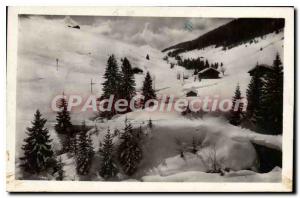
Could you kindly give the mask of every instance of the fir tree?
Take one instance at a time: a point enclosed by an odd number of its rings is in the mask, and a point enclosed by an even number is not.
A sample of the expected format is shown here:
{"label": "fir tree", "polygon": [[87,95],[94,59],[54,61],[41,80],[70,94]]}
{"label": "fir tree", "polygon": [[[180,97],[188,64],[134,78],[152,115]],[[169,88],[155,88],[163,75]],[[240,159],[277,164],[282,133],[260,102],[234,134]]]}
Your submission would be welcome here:
{"label": "fir tree", "polygon": [[142,158],[142,150],[140,146],[140,140],[134,132],[130,123],[126,120],[125,122],[125,126],[124,131],[121,136],[121,138],[120,136],[121,142],[118,148],[118,156],[119,162],[125,174],[130,175],[134,174],[137,169],[140,162]]}
{"label": "fir tree", "polygon": [[24,139],[25,144],[21,147],[24,152],[24,156],[20,158],[21,162],[21,166],[26,172],[33,173],[39,173],[46,170],[51,167],[51,163],[53,162],[53,152],[51,146],[52,141],[49,134],[48,129],[44,127],[47,120],[43,118],[39,110],[37,110],[34,116],[34,121],[32,121],[32,127],[27,128],[27,132],[28,137]]}
{"label": "fir tree", "polygon": [[72,131],[73,126],[71,122],[70,112],[67,109],[68,104],[67,103],[66,99],[63,97],[62,97],[59,105],[60,111],[57,112],[57,114],[56,118],[57,122],[55,126],[55,129],[58,134],[63,135],[62,140],[62,146],[63,146],[62,150],[66,152],[70,151],[71,142],[70,141],[70,137],[73,136],[73,129]]}
{"label": "fir tree", "polygon": [[113,54],[108,58],[106,70],[104,76],[105,81],[104,82],[102,85],[103,85],[103,93],[100,99],[107,99],[112,95],[114,96],[114,100],[112,105],[112,109],[108,111],[102,112],[100,114],[101,117],[104,117],[109,119],[117,113],[115,109],[113,108],[116,100],[118,100],[120,96],[119,97],[121,80],[121,75],[120,75],[117,62]]}
{"label": "fir tree", "polygon": [[153,126],[151,118],[149,118],[148,122],[148,126],[151,130]]}
{"label": "fir tree", "polygon": [[78,142],[78,146],[76,158],[76,167],[78,174],[83,175],[84,175],[88,174],[91,164],[94,153],[92,145],[92,143],[90,135],[87,134],[87,129],[85,123],[83,122],[79,136]]}
{"label": "fir tree", "polygon": [[69,151],[72,155],[73,153],[75,157],[77,154],[78,145],[77,145],[78,143],[77,136],[75,133],[72,137],[71,135],[69,142],[70,140],[70,144]]}
{"label": "fir tree", "polygon": [[64,179],[64,172],[63,167],[64,165],[62,161],[61,157],[60,157],[57,163],[57,174],[58,174],[56,178],[56,180],[61,181]]}
{"label": "fir tree", "polygon": [[148,60],[150,59],[150,58],[148,54],[146,56],[147,61]]}
{"label": "fir tree", "polygon": [[100,170],[100,174],[105,180],[112,178],[117,175],[118,170],[113,160],[113,145],[112,141],[113,139],[110,133],[110,130],[108,129],[107,133],[105,136],[101,154],[102,156],[102,164]]}
{"label": "fir tree", "polygon": [[247,119],[253,123],[256,123],[256,112],[258,109],[260,105],[261,94],[263,86],[263,84],[260,78],[257,74],[254,74],[252,77],[250,82],[248,86],[247,93],[247,102],[248,100],[247,109]]}
{"label": "fir tree", "polygon": [[126,112],[130,111],[130,107],[129,106],[130,100],[134,97],[135,93],[135,88],[134,73],[132,72],[132,68],[130,63],[128,59],[125,57],[122,62],[121,72],[122,70],[121,78],[120,95],[121,95],[120,98],[127,100],[128,104],[128,108]]}
{"label": "fir tree", "polygon": [[267,74],[265,80],[262,92],[261,100],[261,104],[259,109],[257,113],[257,125],[265,132],[269,134],[282,134],[282,128],[283,106],[283,69],[281,61],[279,55],[277,54],[275,59],[273,63],[272,71]]}
{"label": "fir tree", "polygon": [[64,97],[62,98],[61,98],[59,106],[60,110],[59,112],[58,110],[57,116],[56,118],[57,122],[55,126],[55,129],[58,134],[70,134],[72,131],[72,125],[70,116],[70,112],[67,109],[68,104],[67,103],[66,99]]}
{"label": "fir tree", "polygon": [[[155,91],[154,90],[152,86],[152,80],[149,72],[147,72],[145,79],[143,83],[142,94],[144,97],[144,107],[145,107],[146,102],[151,99],[155,99],[156,97]],[[150,104],[149,104],[150,106],[152,105]]]}
{"label": "fir tree", "polygon": [[121,80],[121,77],[119,71],[117,62],[114,55],[111,55],[108,60],[106,70],[104,76],[105,81],[104,82],[102,85],[103,85],[103,91],[102,98],[109,98],[111,94],[118,98],[118,93]]}
{"label": "fir tree", "polygon": [[232,108],[230,114],[230,123],[236,126],[241,124],[241,122],[243,115],[242,111],[243,105],[242,101],[240,100],[242,99],[240,90],[240,86],[238,84],[235,91],[235,94],[232,100]]}

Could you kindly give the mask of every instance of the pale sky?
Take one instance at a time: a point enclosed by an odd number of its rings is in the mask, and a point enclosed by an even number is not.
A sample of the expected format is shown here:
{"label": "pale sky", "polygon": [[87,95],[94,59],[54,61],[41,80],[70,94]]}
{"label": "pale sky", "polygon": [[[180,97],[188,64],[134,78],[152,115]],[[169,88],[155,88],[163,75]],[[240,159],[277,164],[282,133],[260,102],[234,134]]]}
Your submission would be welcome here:
{"label": "pale sky", "polygon": [[42,16],[49,20],[58,20],[65,19],[66,23],[78,24],[81,28],[88,29],[93,29],[95,32],[109,37],[115,39],[140,46],[143,45],[147,45],[161,50],[172,45],[182,42],[197,38],[201,35],[232,20],[227,18],[180,18],[172,17],[174,18],[152,17],[124,17],[116,16],[118,17],[107,16],[109,17],[97,16]]}

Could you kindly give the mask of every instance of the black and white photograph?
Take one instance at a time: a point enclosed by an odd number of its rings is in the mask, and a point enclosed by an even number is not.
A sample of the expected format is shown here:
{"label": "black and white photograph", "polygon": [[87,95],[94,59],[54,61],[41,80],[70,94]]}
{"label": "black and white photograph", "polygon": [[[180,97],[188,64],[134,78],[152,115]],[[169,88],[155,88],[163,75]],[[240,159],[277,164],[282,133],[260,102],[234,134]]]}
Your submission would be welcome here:
{"label": "black and white photograph", "polygon": [[[22,187],[23,182],[50,182],[59,188],[36,187],[45,191],[108,191],[95,186],[134,184],[157,185],[151,191],[181,191],[169,185],[191,184],[192,188],[186,187],[184,191],[248,191],[271,191],[292,191],[293,113],[294,83],[293,46],[294,8],[232,8],[232,15],[228,14],[230,7],[218,8],[136,8],[107,8],[89,13],[87,8],[77,12],[78,8],[57,10],[53,7],[45,10],[37,8],[8,8],[8,27],[12,32],[8,40],[8,49],[11,55],[8,61],[8,76],[15,76],[7,81],[13,88],[8,97],[12,100],[8,107],[9,139],[11,174],[7,179],[11,190],[29,191],[29,184]],[[83,182],[93,182],[93,188],[74,189],[73,184],[79,187]],[[118,191],[135,191],[129,186]],[[136,191],[148,191],[144,187]],[[211,186],[204,189],[203,183]],[[237,190],[239,184],[245,185]],[[212,187],[220,185],[219,190]]]}

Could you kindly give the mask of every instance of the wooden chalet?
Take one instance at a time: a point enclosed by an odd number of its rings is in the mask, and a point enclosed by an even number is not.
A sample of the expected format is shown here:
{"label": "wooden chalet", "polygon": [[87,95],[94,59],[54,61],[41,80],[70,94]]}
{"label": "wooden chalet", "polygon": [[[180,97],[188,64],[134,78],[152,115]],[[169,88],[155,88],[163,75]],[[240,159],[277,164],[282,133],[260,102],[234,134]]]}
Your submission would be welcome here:
{"label": "wooden chalet", "polygon": [[264,64],[259,64],[261,65],[256,65],[255,67],[248,71],[248,72],[250,75],[251,76],[257,75],[259,76],[263,76],[268,73],[271,72],[273,71],[271,70],[273,70],[271,66]]}
{"label": "wooden chalet", "polygon": [[220,72],[216,69],[211,67],[207,68],[206,68],[198,72],[199,79],[218,79],[219,77]]}

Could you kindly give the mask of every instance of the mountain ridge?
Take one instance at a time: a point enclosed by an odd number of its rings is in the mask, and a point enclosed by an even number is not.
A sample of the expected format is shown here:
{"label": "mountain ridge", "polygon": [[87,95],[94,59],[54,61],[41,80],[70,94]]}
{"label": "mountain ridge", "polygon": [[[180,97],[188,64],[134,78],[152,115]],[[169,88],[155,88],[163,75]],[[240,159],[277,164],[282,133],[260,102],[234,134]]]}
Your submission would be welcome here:
{"label": "mountain ridge", "polygon": [[262,36],[274,32],[279,32],[283,28],[285,23],[284,19],[278,18],[238,18],[230,22],[215,29],[204,34],[193,40],[182,42],[164,49],[163,48],[162,52],[166,52],[172,50],[169,54],[171,56],[175,56],[180,53],[189,51],[197,49],[201,49],[209,46],[214,45],[217,47],[223,46],[225,49],[230,48],[253,39],[256,37]]}

